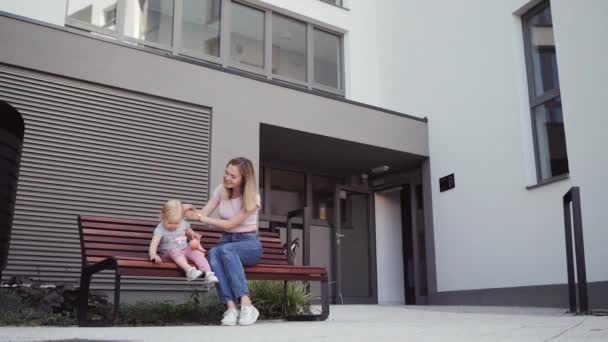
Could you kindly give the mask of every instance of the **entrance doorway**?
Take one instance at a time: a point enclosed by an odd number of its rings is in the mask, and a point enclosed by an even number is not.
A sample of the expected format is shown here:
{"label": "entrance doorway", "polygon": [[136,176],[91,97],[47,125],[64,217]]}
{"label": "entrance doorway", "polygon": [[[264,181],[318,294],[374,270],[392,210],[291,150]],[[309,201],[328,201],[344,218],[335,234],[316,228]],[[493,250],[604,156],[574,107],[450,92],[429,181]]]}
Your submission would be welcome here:
{"label": "entrance doorway", "polygon": [[369,304],[377,302],[376,287],[376,277],[375,236],[373,220],[373,205],[371,193],[368,188],[339,185],[336,188],[334,203],[337,205],[334,213],[333,235],[334,239],[334,262],[336,271],[336,295],[335,302],[341,304]]}

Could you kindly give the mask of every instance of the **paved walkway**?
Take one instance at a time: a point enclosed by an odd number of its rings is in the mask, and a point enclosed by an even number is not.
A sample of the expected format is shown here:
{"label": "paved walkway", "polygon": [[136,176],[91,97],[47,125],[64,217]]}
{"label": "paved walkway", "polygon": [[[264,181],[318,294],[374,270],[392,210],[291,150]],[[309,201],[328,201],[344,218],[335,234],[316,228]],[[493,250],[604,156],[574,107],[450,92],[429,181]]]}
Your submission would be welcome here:
{"label": "paved walkway", "polygon": [[321,341],[366,341],[370,342],[391,341],[536,341],[608,341],[608,317],[580,316],[565,315],[563,310],[553,309],[468,307],[418,307],[369,305],[365,306],[332,306],[332,312],[327,322],[299,322],[263,321],[249,327],[194,326],[170,327],[66,328],[42,327],[31,328],[15,327],[0,327],[0,341],[145,341],[156,342],[219,341],[269,342],[276,341],[302,342]]}

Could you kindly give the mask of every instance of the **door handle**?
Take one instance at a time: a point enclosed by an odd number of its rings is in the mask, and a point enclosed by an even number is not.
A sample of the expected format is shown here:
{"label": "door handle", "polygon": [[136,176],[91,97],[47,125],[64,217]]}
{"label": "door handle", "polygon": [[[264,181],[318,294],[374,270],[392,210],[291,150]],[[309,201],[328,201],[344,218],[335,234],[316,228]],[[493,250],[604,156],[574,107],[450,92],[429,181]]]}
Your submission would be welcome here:
{"label": "door handle", "polygon": [[336,232],[335,235],[336,233],[336,241],[338,245],[340,244],[341,240],[342,237],[343,239],[344,235],[345,234],[341,234]]}

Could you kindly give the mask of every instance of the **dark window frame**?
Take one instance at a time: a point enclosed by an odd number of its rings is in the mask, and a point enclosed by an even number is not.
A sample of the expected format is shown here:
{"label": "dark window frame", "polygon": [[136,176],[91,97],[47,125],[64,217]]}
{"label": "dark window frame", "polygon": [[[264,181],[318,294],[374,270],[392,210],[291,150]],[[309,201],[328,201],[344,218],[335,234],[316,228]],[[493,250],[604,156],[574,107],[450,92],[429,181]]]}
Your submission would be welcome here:
{"label": "dark window frame", "polygon": [[[260,221],[264,221],[286,223],[288,216],[272,214],[271,211],[272,196],[271,185],[272,180],[271,178],[272,170],[278,170],[305,174],[305,202],[306,206],[311,207],[313,206],[313,190],[312,181],[314,176],[333,178],[340,180],[342,185],[347,179],[343,176],[326,173],[315,170],[311,170],[272,163],[262,162],[259,169],[260,176],[264,175],[264,198],[262,198],[262,202],[264,202],[260,211]],[[313,218],[311,222],[312,226],[331,227],[333,218],[334,217],[329,217],[325,220]],[[302,227],[296,226],[293,227],[299,229]],[[297,219],[294,223],[298,223]]]}
{"label": "dark window frame", "polygon": [[[552,179],[557,178],[562,179],[567,173],[557,174],[547,178],[542,177],[540,154],[540,149],[538,139],[536,120],[534,112],[537,107],[545,105],[561,97],[561,93],[559,83],[557,87],[545,91],[541,94],[537,94],[535,80],[534,72],[533,51],[530,20],[537,15],[551,6],[550,0],[543,0],[525,13],[521,15],[526,69],[529,98],[529,104],[535,163],[536,179],[537,184],[545,183],[550,184]],[[546,27],[550,25],[540,25]]]}
{"label": "dark window frame", "polygon": [[[295,13],[280,9],[257,0],[218,0],[220,4],[220,57],[204,54],[194,54],[182,46],[182,28],[183,0],[173,0],[172,44],[166,45],[127,36],[123,33],[124,21],[123,14],[126,8],[126,0],[116,0],[117,9],[116,30],[111,30],[83,22],[68,16],[69,0],[66,3],[65,20],[66,26],[87,31],[92,35],[99,34],[118,41],[136,45],[153,50],[167,52],[173,55],[212,63],[227,69],[236,70],[277,82],[316,92],[329,93],[341,97],[345,96],[344,32],[314,20]],[[307,28],[306,44],[307,60],[307,81],[305,82],[272,73],[272,22],[274,14],[306,24]],[[233,63],[230,56],[231,16],[231,10],[233,2],[265,13],[264,28],[264,68],[258,68],[241,63]],[[340,61],[338,67],[338,88],[328,87],[314,82],[314,30],[319,30],[338,36],[339,40]]]}
{"label": "dark window frame", "polygon": [[348,10],[349,9],[344,6],[344,0],[338,0],[334,1],[328,0],[320,0],[320,1],[333,6],[346,10]]}

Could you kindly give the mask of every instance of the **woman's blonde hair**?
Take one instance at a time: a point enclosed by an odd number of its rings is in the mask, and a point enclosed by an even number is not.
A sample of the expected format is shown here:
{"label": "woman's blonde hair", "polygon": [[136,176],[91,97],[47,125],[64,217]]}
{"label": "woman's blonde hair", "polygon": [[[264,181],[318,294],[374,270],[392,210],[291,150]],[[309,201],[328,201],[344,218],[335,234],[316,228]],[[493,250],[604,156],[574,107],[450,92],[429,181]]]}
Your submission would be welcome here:
{"label": "woman's blonde hair", "polygon": [[[243,204],[245,211],[249,212],[255,210],[257,206],[257,190],[255,172],[253,164],[249,159],[242,157],[231,159],[226,166],[232,165],[237,167],[242,177],[241,191],[243,198]],[[232,191],[228,189],[224,188],[226,197],[231,198],[232,196]]]}
{"label": "woman's blonde hair", "polygon": [[161,208],[160,217],[161,221],[178,221],[183,219],[183,209],[182,204],[179,200],[171,199],[165,202]]}

